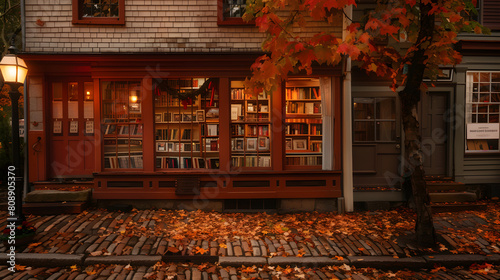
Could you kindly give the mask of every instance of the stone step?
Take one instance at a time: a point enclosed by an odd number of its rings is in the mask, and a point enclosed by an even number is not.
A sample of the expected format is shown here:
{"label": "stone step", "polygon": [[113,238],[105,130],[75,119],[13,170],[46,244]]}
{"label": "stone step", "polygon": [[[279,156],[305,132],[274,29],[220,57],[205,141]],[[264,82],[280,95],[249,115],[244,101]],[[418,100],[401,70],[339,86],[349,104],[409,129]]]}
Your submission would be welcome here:
{"label": "stone step", "polygon": [[462,183],[445,181],[442,181],[438,182],[427,182],[427,189],[429,192],[450,191],[455,191],[462,192],[467,190],[469,188],[464,184]]}
{"label": "stone step", "polygon": [[78,214],[83,212],[88,206],[88,202],[43,202],[39,203],[25,203],[23,206],[23,214],[31,214],[39,216],[48,215],[71,214]]}
{"label": "stone step", "polygon": [[453,212],[470,211],[475,211],[486,210],[487,208],[487,204],[485,203],[473,203],[475,204],[467,203],[431,203],[432,212],[435,213]]}
{"label": "stone step", "polygon": [[432,202],[470,202],[477,201],[477,198],[478,199],[476,194],[471,192],[455,192],[451,193],[429,193],[431,203]]}
{"label": "stone step", "polygon": [[426,176],[423,178],[427,181],[452,181],[452,178],[451,177],[441,176]]}
{"label": "stone step", "polygon": [[90,188],[86,190],[78,191],[70,191],[48,190],[36,190],[31,192],[26,195],[25,200],[27,202],[34,203],[57,202],[86,202],[90,200],[92,191]]}

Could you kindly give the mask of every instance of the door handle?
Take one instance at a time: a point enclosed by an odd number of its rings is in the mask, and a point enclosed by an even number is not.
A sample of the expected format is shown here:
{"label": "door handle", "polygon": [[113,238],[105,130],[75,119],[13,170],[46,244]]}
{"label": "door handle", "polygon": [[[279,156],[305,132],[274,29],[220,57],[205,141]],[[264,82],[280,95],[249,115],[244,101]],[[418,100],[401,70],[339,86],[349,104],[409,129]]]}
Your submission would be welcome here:
{"label": "door handle", "polygon": [[396,144],[396,149],[400,149],[401,147],[401,145],[400,144]]}

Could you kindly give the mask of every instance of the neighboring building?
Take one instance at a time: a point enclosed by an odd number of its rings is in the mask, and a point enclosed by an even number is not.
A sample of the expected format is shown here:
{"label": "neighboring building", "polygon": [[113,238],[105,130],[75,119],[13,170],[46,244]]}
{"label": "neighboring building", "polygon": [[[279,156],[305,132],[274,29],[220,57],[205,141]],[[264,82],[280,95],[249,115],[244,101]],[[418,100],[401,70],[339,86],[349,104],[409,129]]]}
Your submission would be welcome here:
{"label": "neighboring building", "polygon": [[[461,34],[457,47],[463,55],[463,62],[454,68],[443,66],[443,76],[433,83],[429,82],[429,91],[422,95],[419,112],[421,128],[425,171],[428,176],[449,177],[458,182],[484,187],[498,196],[500,192],[499,110],[500,98],[500,6],[496,0],[478,0],[479,15],[474,18],[492,30],[492,35]],[[404,153],[404,135],[399,113],[399,97],[388,88],[389,82],[354,72],[352,79],[353,125],[353,161],[354,187],[365,188],[375,187],[390,190],[401,188],[402,181],[400,177],[405,164],[402,160]],[[355,191],[354,200],[400,201],[405,199],[402,193],[385,191],[377,194]],[[365,11],[371,9],[374,1],[370,0],[362,0],[355,11],[355,18],[360,18]]]}
{"label": "neighboring building", "polygon": [[[72,0],[46,1],[24,0],[25,49],[22,55],[30,68],[27,81],[29,181],[34,183],[54,180],[86,178],[94,182],[94,199],[121,199],[192,200],[195,207],[204,207],[206,200],[215,201],[209,208],[222,209],[222,201],[226,200],[225,208],[274,208],[280,202],[282,208],[309,210],[333,210],[337,198],[342,196],[342,68],[316,68],[311,76],[294,76],[281,86],[279,92],[243,95],[242,82],[250,73],[250,66],[261,53],[260,44],[264,37],[253,24],[244,23],[239,17],[243,14],[244,1],[206,0],[180,1],[84,1]],[[333,30],[324,23],[314,23],[308,31]],[[340,17],[335,32],[341,37],[342,22]]]}

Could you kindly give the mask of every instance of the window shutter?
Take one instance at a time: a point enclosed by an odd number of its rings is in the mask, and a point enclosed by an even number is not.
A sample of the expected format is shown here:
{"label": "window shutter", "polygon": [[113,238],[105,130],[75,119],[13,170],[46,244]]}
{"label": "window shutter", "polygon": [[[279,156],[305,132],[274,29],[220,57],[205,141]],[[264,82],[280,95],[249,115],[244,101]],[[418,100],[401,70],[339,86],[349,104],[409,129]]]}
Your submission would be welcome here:
{"label": "window shutter", "polygon": [[482,14],[483,16],[483,25],[491,29],[492,30],[500,30],[500,1],[496,0],[483,0]]}

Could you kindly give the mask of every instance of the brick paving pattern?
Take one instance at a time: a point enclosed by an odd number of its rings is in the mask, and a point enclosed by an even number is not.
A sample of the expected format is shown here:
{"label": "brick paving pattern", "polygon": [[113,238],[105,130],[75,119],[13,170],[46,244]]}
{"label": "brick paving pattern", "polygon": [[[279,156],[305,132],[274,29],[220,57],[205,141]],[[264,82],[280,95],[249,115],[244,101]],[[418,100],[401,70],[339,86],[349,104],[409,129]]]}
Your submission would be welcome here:
{"label": "brick paving pattern", "polygon": [[[168,229],[169,225],[161,219],[162,210],[144,210],[127,213],[117,213],[94,210],[77,215],[31,216],[30,221],[37,229],[35,244],[25,249],[24,253],[84,254],[93,256],[120,255],[163,255],[167,253],[188,256],[199,255],[222,256],[262,256],[266,257],[283,256],[315,257],[320,256],[332,257],[339,256],[386,256],[407,257],[429,253],[429,251],[423,251],[395,236],[389,239],[360,231],[354,234],[332,234],[328,235],[317,232],[310,234],[310,238],[304,238],[298,234],[279,238],[269,235],[260,240],[238,236],[216,237],[216,240],[179,238],[175,236],[170,236],[158,229]],[[498,224],[472,212],[461,214],[439,214],[434,217],[437,232],[442,239],[441,251],[448,251],[454,254],[500,254],[500,238],[492,238],[493,233],[498,234]],[[0,212],[0,221],[6,221],[6,212]],[[122,234],[134,226],[133,234]],[[0,244],[0,250],[5,251],[4,246]],[[0,227],[4,227],[7,222],[3,222]],[[297,232],[292,228],[290,232]]]}

